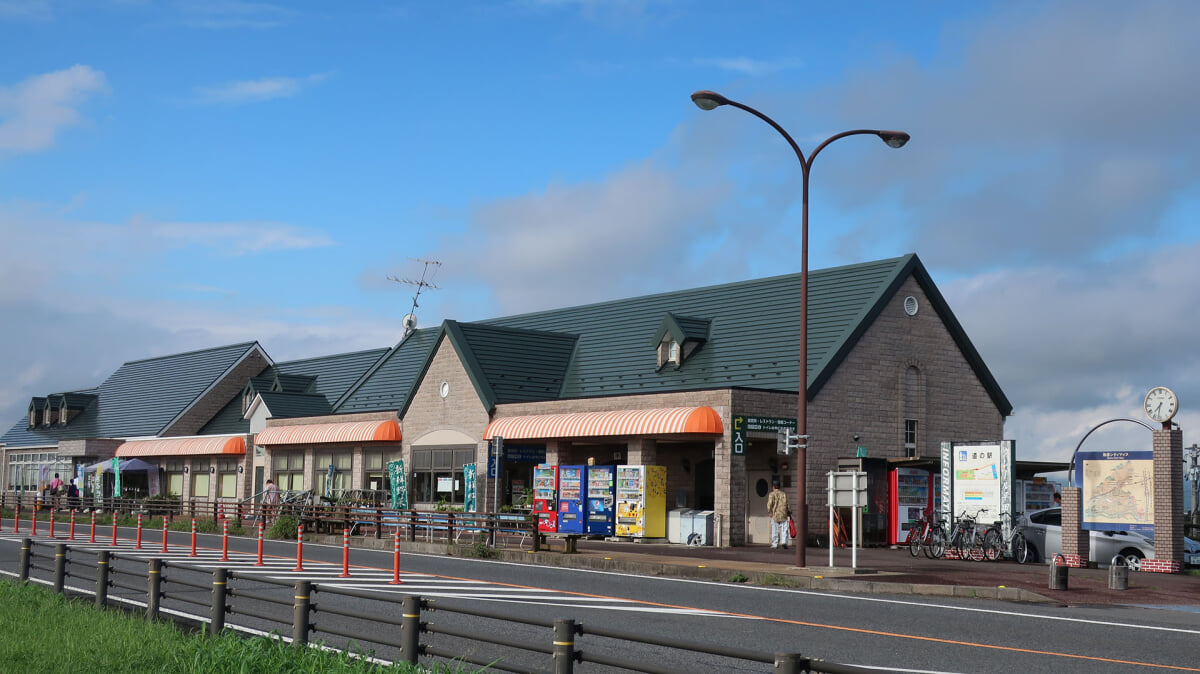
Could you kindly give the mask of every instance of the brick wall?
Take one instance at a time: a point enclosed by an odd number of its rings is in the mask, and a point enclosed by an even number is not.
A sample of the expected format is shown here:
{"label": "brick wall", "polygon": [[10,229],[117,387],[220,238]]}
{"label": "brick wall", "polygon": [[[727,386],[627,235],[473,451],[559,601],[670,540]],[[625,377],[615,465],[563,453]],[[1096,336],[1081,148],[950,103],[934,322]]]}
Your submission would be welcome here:
{"label": "brick wall", "polygon": [[1156,430],[1153,435],[1155,558],[1149,568],[1144,564],[1142,568],[1177,572],[1182,568],[1183,550],[1182,546],[1183,528],[1183,489],[1182,460],[1183,432],[1178,428]]}
{"label": "brick wall", "polygon": [[1063,489],[1061,493],[1062,501],[1061,532],[1062,542],[1062,552],[1066,561],[1066,565],[1076,567],[1087,567],[1090,560],[1090,532],[1081,528],[1082,518],[1082,504],[1081,489],[1077,487],[1069,487]]}

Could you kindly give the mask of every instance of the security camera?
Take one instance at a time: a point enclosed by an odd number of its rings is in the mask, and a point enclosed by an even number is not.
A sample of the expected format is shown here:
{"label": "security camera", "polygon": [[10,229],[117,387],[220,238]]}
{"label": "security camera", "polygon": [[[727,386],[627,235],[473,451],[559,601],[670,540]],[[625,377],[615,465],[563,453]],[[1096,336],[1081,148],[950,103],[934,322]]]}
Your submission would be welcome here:
{"label": "security camera", "polygon": [[854,434],[856,435],[853,435],[853,439],[856,443],[859,439],[861,437],[857,434]]}

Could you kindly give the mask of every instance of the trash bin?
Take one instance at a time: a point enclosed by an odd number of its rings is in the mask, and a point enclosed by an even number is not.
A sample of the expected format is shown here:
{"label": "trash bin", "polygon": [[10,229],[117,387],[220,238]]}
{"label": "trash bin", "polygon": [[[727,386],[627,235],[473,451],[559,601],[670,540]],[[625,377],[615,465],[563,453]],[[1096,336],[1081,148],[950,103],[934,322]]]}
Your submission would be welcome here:
{"label": "trash bin", "polygon": [[[669,510],[667,521],[667,538],[669,543],[683,543],[686,539],[686,535],[682,533],[683,526],[683,522],[686,516],[690,520],[691,509],[683,508]],[[688,530],[690,531],[691,526],[689,521],[687,525]]]}
{"label": "trash bin", "polygon": [[687,526],[681,524],[681,535],[685,529],[687,533],[683,537],[684,542],[689,545],[700,546],[712,545],[714,538],[714,519],[715,511],[694,510],[690,512],[689,522]]}

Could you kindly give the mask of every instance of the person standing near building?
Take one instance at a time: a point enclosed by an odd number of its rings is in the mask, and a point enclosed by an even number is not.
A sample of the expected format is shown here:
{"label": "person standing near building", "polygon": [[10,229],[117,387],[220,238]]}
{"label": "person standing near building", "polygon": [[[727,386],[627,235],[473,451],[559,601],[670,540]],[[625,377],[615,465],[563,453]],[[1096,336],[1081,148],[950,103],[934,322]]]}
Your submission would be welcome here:
{"label": "person standing near building", "polygon": [[267,479],[265,487],[263,502],[265,519],[269,522],[273,520],[281,499],[278,487],[271,479]]}
{"label": "person standing near building", "polygon": [[777,479],[772,482],[772,490],[767,499],[767,511],[771,521],[771,548],[776,550],[781,544],[783,549],[787,549],[789,539],[788,522],[790,511],[786,494],[780,490],[780,486]]}
{"label": "person standing near building", "polygon": [[64,484],[58,473],[54,473],[54,479],[50,481],[48,493],[51,498],[51,506],[52,510],[57,510],[59,502],[59,496]]}

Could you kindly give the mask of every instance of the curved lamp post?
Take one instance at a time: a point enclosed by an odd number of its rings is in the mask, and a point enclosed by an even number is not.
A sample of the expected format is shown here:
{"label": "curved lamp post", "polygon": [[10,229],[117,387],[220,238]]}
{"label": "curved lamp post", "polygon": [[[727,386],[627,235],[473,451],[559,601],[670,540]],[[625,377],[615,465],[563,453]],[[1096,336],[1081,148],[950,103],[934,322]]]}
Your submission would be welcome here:
{"label": "curved lamp post", "polygon": [[808,311],[808,219],[809,179],[811,167],[817,155],[829,144],[844,137],[856,135],[876,135],[892,148],[902,148],[910,138],[909,134],[899,131],[859,129],[835,134],[818,145],[807,158],[792,138],[779,124],[756,109],[729,99],[715,92],[702,90],[692,94],[691,99],[702,110],[710,110],[726,105],[741,109],[763,120],[783,136],[795,153],[802,167],[802,185],[801,306],[797,432],[799,436],[796,464],[798,526],[796,547],[796,566],[806,567],[806,546],[808,530],[808,517],[806,500],[807,396],[807,378],[808,344],[807,333]]}

